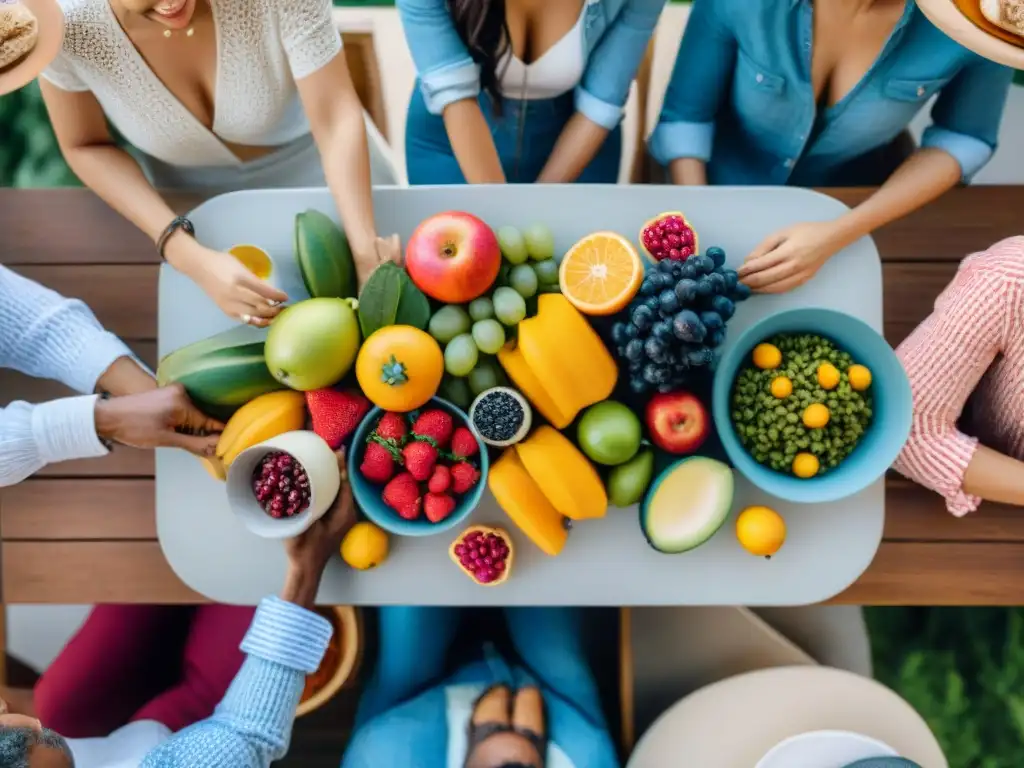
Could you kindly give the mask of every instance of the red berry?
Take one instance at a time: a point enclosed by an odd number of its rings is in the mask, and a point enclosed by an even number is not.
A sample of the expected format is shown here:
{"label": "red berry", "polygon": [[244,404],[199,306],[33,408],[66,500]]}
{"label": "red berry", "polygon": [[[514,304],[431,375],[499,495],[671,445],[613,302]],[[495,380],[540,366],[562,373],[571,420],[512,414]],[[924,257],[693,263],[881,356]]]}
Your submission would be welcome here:
{"label": "red berry", "polygon": [[453,492],[459,495],[464,494],[474,487],[480,478],[480,474],[475,467],[467,462],[459,462],[451,467],[452,485]]}
{"label": "red berry", "polygon": [[428,520],[433,523],[438,523],[445,519],[455,510],[456,502],[454,498],[447,494],[431,493],[426,494],[423,503],[424,513]]}
{"label": "red berry", "polygon": [[432,409],[422,412],[414,423],[412,429],[413,433],[418,436],[430,438],[438,448],[445,448],[452,436],[454,428],[454,420],[448,412],[438,409]]}
{"label": "red berry", "polygon": [[448,490],[451,484],[451,477],[450,470],[445,465],[438,465],[434,467],[433,473],[428,482],[428,490],[433,493],[443,493]]}
{"label": "red berry", "polygon": [[[327,388],[306,392],[306,403],[312,421],[313,431],[321,437],[335,450],[353,433],[370,408],[370,402],[358,391],[342,390]],[[279,464],[282,468],[290,465],[290,457],[287,457],[289,464]]]}
{"label": "red berry", "polygon": [[419,487],[415,478],[409,472],[401,472],[387,483],[382,492],[382,499],[385,504],[396,511],[404,519],[415,520],[419,515],[422,504]]}
{"label": "red berry", "polygon": [[425,482],[431,477],[438,458],[438,451],[434,446],[427,442],[417,440],[407,444],[402,451],[402,459],[407,471],[418,481]]}
{"label": "red berry", "polygon": [[408,433],[408,429],[405,418],[402,414],[391,412],[386,412],[381,418],[378,423],[375,430],[376,435],[385,440],[391,440],[400,445]]}
{"label": "red berry", "polygon": [[379,484],[385,483],[393,477],[397,467],[393,453],[386,446],[372,440],[367,443],[360,469],[362,475],[371,482]]}
{"label": "red berry", "polygon": [[477,440],[471,431],[463,425],[455,429],[451,439],[451,446],[450,451],[453,456],[464,459],[469,458],[477,454],[479,450],[479,445]]}

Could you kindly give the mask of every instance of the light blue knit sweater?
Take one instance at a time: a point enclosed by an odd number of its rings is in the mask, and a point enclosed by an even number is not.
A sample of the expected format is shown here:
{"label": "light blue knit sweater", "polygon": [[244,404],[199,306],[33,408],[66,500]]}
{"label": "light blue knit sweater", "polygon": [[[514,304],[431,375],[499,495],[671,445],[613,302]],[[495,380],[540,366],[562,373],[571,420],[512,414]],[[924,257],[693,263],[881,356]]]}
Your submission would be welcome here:
{"label": "light blue knit sweater", "polygon": [[306,676],[317,669],[325,653],[333,631],[331,623],[322,616],[271,596],[262,602],[241,647],[248,656],[213,716],[179,732],[148,754],[139,768],[266,768],[287,753],[292,726]]}
{"label": "light blue knit sweater", "polygon": [[[55,379],[79,392],[93,393],[99,378],[114,361],[132,353],[119,339],[102,328],[90,310],[81,301],[68,299],[0,265],[0,368],[12,368],[35,377]],[[104,456],[107,451],[96,436],[94,415],[96,395],[89,394],[33,405],[18,401],[0,409],[0,487],[18,483],[47,464],[64,460]]]}

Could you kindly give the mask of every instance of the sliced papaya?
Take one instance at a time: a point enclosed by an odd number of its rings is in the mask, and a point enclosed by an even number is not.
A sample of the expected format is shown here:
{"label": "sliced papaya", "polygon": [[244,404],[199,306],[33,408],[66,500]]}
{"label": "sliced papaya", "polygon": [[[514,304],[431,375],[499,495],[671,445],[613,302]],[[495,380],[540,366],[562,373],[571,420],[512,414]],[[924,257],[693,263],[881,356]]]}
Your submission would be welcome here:
{"label": "sliced papaya", "polygon": [[563,523],[564,518],[548,500],[527,472],[514,448],[510,448],[491,466],[488,475],[488,484],[499,505],[528,538],[548,555],[555,556],[561,552],[567,540],[567,531]]}
{"label": "sliced papaya", "polygon": [[561,514],[573,520],[599,518],[605,516],[608,506],[607,494],[598,472],[577,447],[561,433],[545,424],[536,428],[528,438],[516,446],[518,456],[525,469],[549,502]]}
{"label": "sliced papaya", "polygon": [[618,374],[616,363],[600,338],[583,315],[560,294],[543,294],[538,299],[538,312],[536,316],[520,323],[518,331],[518,345],[528,366],[536,378],[542,381],[547,392],[563,413],[572,413],[573,417],[583,408],[608,398],[614,390]]}
{"label": "sliced papaya", "polygon": [[[498,360],[516,387],[545,418],[558,429],[564,429],[572,422],[576,414],[563,412],[547,392],[541,380],[534,375],[517,346],[509,345],[501,349],[498,354]],[[522,325],[530,321],[523,321]]]}

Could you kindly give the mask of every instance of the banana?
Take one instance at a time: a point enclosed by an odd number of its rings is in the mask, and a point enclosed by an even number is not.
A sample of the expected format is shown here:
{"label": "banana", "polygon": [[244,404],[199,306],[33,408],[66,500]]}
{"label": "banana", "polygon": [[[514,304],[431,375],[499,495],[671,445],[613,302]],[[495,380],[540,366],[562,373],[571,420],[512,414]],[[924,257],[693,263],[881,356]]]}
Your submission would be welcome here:
{"label": "banana", "polygon": [[229,467],[241,452],[254,445],[286,432],[302,429],[306,419],[305,399],[301,392],[283,390],[258,396],[241,407],[228,421],[217,445],[216,454],[225,467]]}
{"label": "banana", "polygon": [[220,458],[214,456],[212,457],[202,457],[201,462],[208,473],[215,479],[222,482],[226,480],[226,469]]}

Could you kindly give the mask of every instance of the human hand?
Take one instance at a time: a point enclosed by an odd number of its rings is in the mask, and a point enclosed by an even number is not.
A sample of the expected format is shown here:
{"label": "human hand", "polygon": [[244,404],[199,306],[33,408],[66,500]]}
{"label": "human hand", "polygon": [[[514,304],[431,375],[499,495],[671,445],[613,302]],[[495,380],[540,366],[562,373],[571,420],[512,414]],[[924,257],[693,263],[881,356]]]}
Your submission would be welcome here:
{"label": "human hand", "polygon": [[324,515],[302,534],[285,542],[284,546],[289,564],[288,573],[282,599],[310,608],[314,603],[324,569],[332,557],[339,552],[343,538],[356,522],[356,508],[346,470],[345,449],[340,449],[336,454],[341,475],[341,482],[338,494],[332,505]]}
{"label": "human hand", "polygon": [[200,456],[212,456],[224,424],[205,415],[192,403],[181,384],[176,383],[147,392],[98,400],[95,409],[95,427],[98,436],[114,442],[138,448],[174,447],[183,449]]}
{"label": "human hand", "polygon": [[809,281],[827,260],[843,247],[835,222],[807,222],[794,225],[774,233],[762,241],[751,253],[738,271],[739,279],[755,291],[766,293],[782,293],[793,289]]}
{"label": "human hand", "polygon": [[195,256],[196,270],[195,281],[223,312],[248,324],[259,327],[266,327],[281,310],[281,304],[288,300],[287,294],[254,275],[237,259],[228,253],[212,250],[196,243],[194,247],[201,250]]}
{"label": "human hand", "polygon": [[379,265],[389,262],[401,264],[402,260],[401,242],[398,234],[387,237],[376,237],[371,250],[361,253],[355,253],[354,258],[359,288],[362,288]]}

